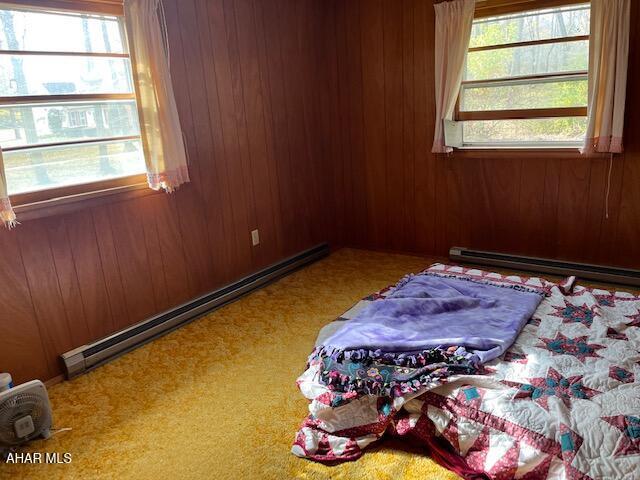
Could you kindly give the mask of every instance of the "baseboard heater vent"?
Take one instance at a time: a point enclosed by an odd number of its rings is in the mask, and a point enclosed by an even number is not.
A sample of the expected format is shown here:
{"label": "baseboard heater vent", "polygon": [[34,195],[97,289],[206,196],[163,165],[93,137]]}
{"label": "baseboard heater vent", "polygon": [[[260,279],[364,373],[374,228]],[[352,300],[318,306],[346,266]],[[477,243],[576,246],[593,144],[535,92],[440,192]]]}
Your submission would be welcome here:
{"label": "baseboard heater vent", "polygon": [[195,299],[154,317],[143,321],[100,340],[65,353],[61,355],[65,368],[65,374],[68,379],[78,376],[177,328],[213,310],[221,307],[298,269],[322,258],[330,253],[327,243],[317,246],[273,265],[224,287]]}
{"label": "baseboard heater vent", "polygon": [[475,250],[459,247],[452,247],[448,255],[451,259],[459,262],[538,272],[566,276],[574,275],[580,278],[605,282],[636,286],[640,286],[640,270],[629,269],[605,266],[548,259]]}

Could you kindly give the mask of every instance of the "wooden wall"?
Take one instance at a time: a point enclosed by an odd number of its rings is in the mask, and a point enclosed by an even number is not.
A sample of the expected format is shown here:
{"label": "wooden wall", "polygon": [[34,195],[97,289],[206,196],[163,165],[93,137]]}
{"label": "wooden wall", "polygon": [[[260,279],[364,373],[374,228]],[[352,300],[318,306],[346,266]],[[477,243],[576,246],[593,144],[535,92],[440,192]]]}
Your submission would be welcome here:
{"label": "wooden wall", "polygon": [[[325,92],[318,86],[324,58],[321,3],[311,0],[164,0],[170,40],[172,76],[190,161],[191,184],[170,195],[160,193],[58,216],[26,221],[12,232],[0,228],[0,371],[10,371],[18,383],[32,378],[49,379],[61,373],[59,354],[127,326],[328,239],[328,212],[324,200],[331,187],[326,146],[319,140],[328,126],[318,110]],[[249,231],[259,227],[261,244],[252,249]]]}
{"label": "wooden wall", "polygon": [[[328,66],[335,131],[340,140],[337,150],[338,166],[334,178],[337,192],[343,192],[335,217],[346,244],[370,248],[446,255],[452,245],[635,267],[640,267],[640,131],[640,92],[634,86],[640,83],[640,29],[632,28],[625,148],[626,153],[613,159],[608,219],[604,210],[609,157],[583,158],[576,153],[544,152],[457,152],[448,156],[430,154],[434,127],[434,11],[430,0],[338,0],[331,3],[327,48],[333,53]],[[640,4],[633,1],[632,25],[640,26]]]}
{"label": "wooden wall", "polygon": [[[32,378],[50,379],[61,373],[59,354],[169,308],[322,241],[367,248],[445,255],[451,245],[640,267],[640,135],[640,92],[631,86],[640,83],[640,28],[632,29],[627,118],[626,154],[614,157],[608,218],[604,208],[609,157],[583,158],[571,152],[464,152],[446,156],[429,154],[434,130],[433,62],[434,12],[429,0],[165,0],[171,50],[171,67],[181,119],[188,146],[192,183],[172,195],[156,194],[78,211],[66,215],[26,221],[15,231],[0,230],[0,370],[11,372],[18,382]],[[262,244],[252,249],[249,231],[259,227]],[[639,5],[633,2],[632,25],[640,25]]]}

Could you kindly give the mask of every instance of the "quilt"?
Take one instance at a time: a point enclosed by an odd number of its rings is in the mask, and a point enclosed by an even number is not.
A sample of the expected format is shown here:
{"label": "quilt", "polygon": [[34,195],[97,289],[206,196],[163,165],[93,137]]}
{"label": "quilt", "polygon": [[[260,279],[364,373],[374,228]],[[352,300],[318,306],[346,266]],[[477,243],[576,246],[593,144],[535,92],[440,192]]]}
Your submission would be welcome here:
{"label": "quilt", "polygon": [[[640,479],[640,339],[640,297],[629,294],[574,286],[572,278],[559,285],[541,279],[500,275],[479,270],[438,264],[426,270],[475,281],[541,287],[547,294],[513,345],[500,357],[484,365],[482,372],[438,378],[416,390],[397,396],[336,392],[317,380],[319,365],[311,363],[298,381],[299,388],[309,401],[309,414],[297,434],[292,449],[294,454],[319,461],[340,461],[357,459],[368,445],[387,435],[402,437],[429,447],[442,463],[470,479],[476,474],[495,479]],[[371,303],[389,294],[388,288],[361,301],[320,334],[326,336]]]}

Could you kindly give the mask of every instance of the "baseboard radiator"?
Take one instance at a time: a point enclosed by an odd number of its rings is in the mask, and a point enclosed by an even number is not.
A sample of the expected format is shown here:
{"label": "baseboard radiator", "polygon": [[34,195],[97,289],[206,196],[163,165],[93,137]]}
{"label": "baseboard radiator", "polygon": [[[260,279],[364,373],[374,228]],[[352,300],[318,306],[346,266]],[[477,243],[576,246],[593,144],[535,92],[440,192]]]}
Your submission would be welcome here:
{"label": "baseboard radiator", "polygon": [[61,356],[65,367],[65,376],[69,379],[82,374],[186,324],[191,321],[227,304],[296,270],[328,255],[330,247],[325,243],[312,248],[226,286],[195,299],[156,316],[140,322],[95,342],[65,353]]}
{"label": "baseboard radiator", "polygon": [[449,257],[453,260],[458,262],[537,272],[566,276],[574,275],[580,278],[609,283],[615,283],[636,286],[640,286],[640,270],[629,269],[549,259],[475,250],[459,247],[452,247],[449,252]]}

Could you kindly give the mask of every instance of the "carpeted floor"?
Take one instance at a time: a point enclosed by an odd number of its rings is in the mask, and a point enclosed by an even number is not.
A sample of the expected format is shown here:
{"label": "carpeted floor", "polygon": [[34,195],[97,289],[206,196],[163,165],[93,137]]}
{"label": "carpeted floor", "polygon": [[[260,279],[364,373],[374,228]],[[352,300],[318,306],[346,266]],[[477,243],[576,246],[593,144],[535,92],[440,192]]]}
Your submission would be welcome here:
{"label": "carpeted floor", "polygon": [[59,433],[49,440],[33,444],[31,451],[70,452],[73,456],[72,463],[64,465],[0,465],[0,478],[57,479],[290,479],[456,479],[455,475],[439,467],[421,452],[390,440],[375,446],[356,462],[329,467],[296,458],[289,451],[296,429],[306,413],[307,404],[295,387],[295,379],[302,372],[319,328],[336,317],[363,296],[396,281],[405,273],[418,271],[431,263],[423,258],[344,249],[317,263],[79,378],[53,386],[49,391],[56,428],[71,427],[71,431]]}

